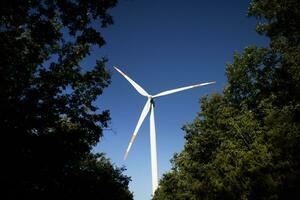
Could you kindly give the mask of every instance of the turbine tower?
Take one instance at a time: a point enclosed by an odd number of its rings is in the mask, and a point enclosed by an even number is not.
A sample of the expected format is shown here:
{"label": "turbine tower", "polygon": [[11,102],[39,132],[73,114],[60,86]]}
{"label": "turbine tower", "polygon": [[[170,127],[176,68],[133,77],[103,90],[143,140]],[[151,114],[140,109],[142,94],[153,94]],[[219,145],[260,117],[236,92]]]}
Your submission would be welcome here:
{"label": "turbine tower", "polygon": [[125,161],[127,157],[131,147],[141,126],[145,118],[149,112],[150,110],[150,139],[151,155],[151,159],[152,181],[152,195],[154,195],[156,188],[157,190],[158,184],[157,162],[156,137],[155,125],[154,112],[154,100],[155,98],[167,95],[186,90],[199,87],[206,85],[216,83],[214,82],[210,82],[193,85],[179,88],[165,91],[159,93],[155,95],[151,95],[146,92],[143,88],[130,78],[124,73],[121,70],[114,66],[115,70],[117,70],[123,77],[129,81],[129,82],[137,91],[139,93],[143,96],[147,97],[147,100],[145,105],[142,111],[132,136],[127,149],[124,156]]}

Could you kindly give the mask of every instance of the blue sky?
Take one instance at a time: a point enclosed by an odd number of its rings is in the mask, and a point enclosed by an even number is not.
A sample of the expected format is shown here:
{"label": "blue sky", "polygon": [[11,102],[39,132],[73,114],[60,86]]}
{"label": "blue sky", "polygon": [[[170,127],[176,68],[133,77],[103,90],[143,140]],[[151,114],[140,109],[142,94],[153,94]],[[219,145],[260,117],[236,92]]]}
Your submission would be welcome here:
{"label": "blue sky", "polygon": [[202,82],[217,81],[216,84],[175,94],[157,99],[155,112],[156,124],[159,178],[172,167],[169,162],[175,152],[180,152],[184,145],[184,132],[180,129],[184,124],[192,122],[200,110],[199,98],[204,95],[215,93],[221,93],[223,88],[226,83],[225,70],[226,63],[232,63],[234,51],[241,52],[247,46],[253,44],[260,46],[267,46],[267,39],[255,33],[255,18],[247,18],[247,9],[249,2],[233,0],[222,1],[212,0],[208,1],[190,0],[186,1],[172,0],[155,1],[137,0],[121,0],[117,6],[110,11],[116,23],[106,29],[101,31],[107,43],[102,49],[95,48],[91,55],[82,64],[87,66],[95,62],[97,58],[104,56],[108,58],[107,69],[112,72],[112,83],[104,92],[95,103],[102,109],[109,109],[112,117],[110,127],[112,131],[106,130],[100,143],[94,148],[94,152],[104,152],[116,166],[124,166],[128,169],[124,173],[132,178],[130,186],[136,200],[151,199],[151,177],[149,131],[149,117],[146,118],[131,149],[127,160],[123,161],[123,156],[135,127],[141,111],[146,101],[145,97],[139,95],[128,82],[115,71],[111,66],[116,65],[145,89],[148,93],[153,94],[166,90]]}

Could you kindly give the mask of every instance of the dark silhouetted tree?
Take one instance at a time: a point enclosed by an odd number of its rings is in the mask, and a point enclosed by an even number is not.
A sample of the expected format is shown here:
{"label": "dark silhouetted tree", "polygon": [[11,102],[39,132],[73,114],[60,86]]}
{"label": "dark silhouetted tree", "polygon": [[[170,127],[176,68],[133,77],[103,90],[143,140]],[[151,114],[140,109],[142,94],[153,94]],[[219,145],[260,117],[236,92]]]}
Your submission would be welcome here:
{"label": "dark silhouetted tree", "polygon": [[37,197],[41,199],[50,198],[61,198],[68,199],[81,197],[85,199],[95,196],[101,199],[132,199],[132,195],[128,189],[129,178],[121,173],[125,169],[115,167],[101,154],[92,154],[91,150],[102,135],[103,128],[107,127],[109,119],[109,112],[105,110],[100,111],[92,102],[100,95],[110,82],[110,75],[105,69],[106,58],[100,58],[96,61],[94,66],[80,67],[81,61],[90,54],[91,48],[96,45],[100,47],[106,44],[99,31],[112,23],[112,18],[106,11],[115,6],[117,0],[84,0],[80,1],[66,0],[23,0],[2,0],[0,5],[0,120],[1,144],[1,195],[12,199],[18,196],[25,198]]}
{"label": "dark silhouetted tree", "polygon": [[258,33],[265,35],[270,38],[270,47],[260,48],[253,46],[245,47],[243,54],[236,53],[232,64],[227,65],[226,71],[228,83],[224,90],[224,94],[215,94],[210,97],[206,96],[201,99],[201,110],[195,120],[190,124],[184,126],[186,143],[182,152],[175,155],[172,161],[173,169],[163,177],[153,199],[157,200],[212,199],[294,199],[300,196],[300,22],[300,0],[252,0],[249,7],[249,15],[257,17],[259,21],[257,28]]}

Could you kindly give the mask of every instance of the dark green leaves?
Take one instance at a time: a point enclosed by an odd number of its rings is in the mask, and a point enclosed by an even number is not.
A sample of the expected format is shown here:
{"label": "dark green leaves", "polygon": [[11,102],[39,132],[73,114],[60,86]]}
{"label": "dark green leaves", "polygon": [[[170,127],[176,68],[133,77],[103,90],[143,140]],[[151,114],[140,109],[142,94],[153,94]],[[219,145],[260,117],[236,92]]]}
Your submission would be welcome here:
{"label": "dark green leaves", "polygon": [[299,1],[293,0],[284,1],[276,0],[252,0],[249,9],[249,14],[257,17],[262,20],[264,24],[258,24],[257,28],[259,33],[265,33],[270,39],[271,46],[267,48],[260,48],[253,46],[246,47],[242,53],[234,53],[234,63],[227,65],[226,72],[228,82],[223,95],[214,94],[210,97],[202,97],[201,102],[201,110],[195,120],[183,128],[186,132],[186,143],[182,152],[175,155],[172,161],[173,166],[172,171],[164,175],[155,194],[154,199],[244,199],[292,199],[299,195],[300,175],[300,122],[299,118],[300,96],[300,50],[300,29],[299,25],[300,13]]}
{"label": "dark green leaves", "polygon": [[98,197],[108,199],[132,199],[132,195],[128,189],[129,177],[122,175],[124,169],[115,167],[102,155],[93,155],[90,150],[99,142],[104,127],[107,127],[110,119],[109,111],[98,108],[93,103],[96,99],[110,83],[110,75],[105,68],[106,59],[99,57],[94,65],[83,68],[79,65],[85,57],[90,54],[93,45],[103,46],[105,42],[100,33],[101,27],[105,27],[113,22],[108,10],[117,4],[115,0],[93,1],[95,0],[81,1],[64,0],[60,1],[51,0],[41,1],[34,0],[28,1],[1,1],[0,10],[0,73],[0,118],[2,157],[2,161],[4,168],[1,172],[1,177],[4,184],[2,196],[29,198],[43,199],[48,198],[56,199],[58,198],[69,199]]}

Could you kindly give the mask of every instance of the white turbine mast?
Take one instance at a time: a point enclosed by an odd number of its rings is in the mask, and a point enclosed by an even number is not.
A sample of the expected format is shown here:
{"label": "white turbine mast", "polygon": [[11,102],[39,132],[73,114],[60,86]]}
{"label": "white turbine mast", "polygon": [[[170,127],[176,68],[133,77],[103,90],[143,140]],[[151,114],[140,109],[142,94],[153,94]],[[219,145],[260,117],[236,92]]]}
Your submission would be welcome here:
{"label": "white turbine mast", "polygon": [[154,115],[154,98],[155,98],[167,95],[186,90],[199,87],[206,85],[216,83],[214,82],[201,83],[199,84],[193,85],[179,88],[165,91],[157,94],[155,95],[151,95],[146,92],[143,88],[130,78],[124,73],[121,70],[114,66],[115,70],[117,70],[124,78],[128,80],[131,84],[137,91],[139,93],[143,96],[147,97],[148,98],[139,118],[139,119],[127,148],[124,157],[124,161],[127,157],[129,152],[132,145],[141,126],[145,118],[149,112],[150,110],[150,139],[151,155],[151,159],[152,181],[152,195],[154,195],[156,188],[157,190],[158,184],[157,159],[156,140],[155,122]]}

